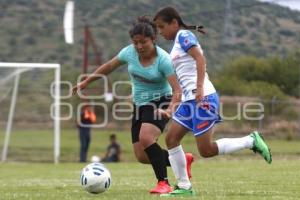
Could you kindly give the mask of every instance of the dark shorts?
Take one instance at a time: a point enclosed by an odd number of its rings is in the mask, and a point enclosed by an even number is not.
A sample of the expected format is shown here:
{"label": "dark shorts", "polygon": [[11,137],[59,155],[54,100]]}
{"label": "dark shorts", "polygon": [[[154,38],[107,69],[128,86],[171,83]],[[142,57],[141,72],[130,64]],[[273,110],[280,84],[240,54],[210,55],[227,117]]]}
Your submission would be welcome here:
{"label": "dark shorts", "polygon": [[148,123],[152,124],[156,126],[163,132],[163,131],[165,127],[168,122],[168,119],[164,118],[159,118],[158,116],[154,115],[154,111],[158,108],[165,109],[168,107],[169,103],[171,100],[171,96],[164,96],[156,100],[154,100],[145,105],[138,106],[134,105],[134,108],[132,116],[132,125],[131,129],[132,137],[132,143],[135,143],[139,141],[139,136],[140,130],[142,123]]}

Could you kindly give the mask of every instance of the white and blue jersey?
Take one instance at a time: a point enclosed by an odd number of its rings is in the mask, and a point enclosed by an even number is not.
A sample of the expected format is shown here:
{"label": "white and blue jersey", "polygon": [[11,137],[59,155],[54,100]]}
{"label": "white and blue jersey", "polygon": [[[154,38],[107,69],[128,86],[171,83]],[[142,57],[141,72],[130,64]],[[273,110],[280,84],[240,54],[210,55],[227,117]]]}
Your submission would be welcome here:
{"label": "white and blue jersey", "polygon": [[[182,89],[183,96],[182,97],[182,101],[187,101],[195,98],[195,94],[192,91],[196,89],[197,79],[197,69],[196,62],[187,52],[191,47],[195,46],[200,49],[201,53],[204,53],[197,39],[193,33],[187,30],[180,30],[177,34],[175,39],[173,48],[171,50],[170,54],[175,70],[175,72],[179,81],[180,85]],[[216,92],[216,91],[213,85],[210,81],[207,73],[205,73],[204,86],[204,96],[211,94]]]}
{"label": "white and blue jersey", "polygon": [[197,39],[194,34],[190,31],[186,30],[179,30],[175,38],[174,44],[170,52],[170,55],[172,60],[176,75],[182,90],[182,102],[173,116],[173,119],[185,127],[192,131],[193,131],[194,135],[199,135],[205,132],[210,129],[213,125],[221,120],[219,113],[219,99],[215,89],[209,78],[207,73],[205,73],[204,83],[203,87],[204,91],[204,98],[202,104],[206,106],[199,106],[195,100],[195,93],[197,86],[197,70],[196,61],[186,52],[192,47],[198,47],[203,55],[203,51]]}

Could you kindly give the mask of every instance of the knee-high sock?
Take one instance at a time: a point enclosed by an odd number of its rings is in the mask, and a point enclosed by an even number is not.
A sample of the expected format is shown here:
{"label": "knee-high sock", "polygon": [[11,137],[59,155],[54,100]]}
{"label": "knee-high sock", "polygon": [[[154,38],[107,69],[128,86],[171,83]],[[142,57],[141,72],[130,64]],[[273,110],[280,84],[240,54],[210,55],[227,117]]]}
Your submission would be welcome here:
{"label": "knee-high sock", "polygon": [[233,152],[238,151],[242,149],[252,148],[253,146],[254,139],[250,136],[244,136],[246,137],[238,138],[226,138],[220,139],[215,141],[218,147],[219,155],[222,154],[228,154]]}
{"label": "knee-high sock", "polygon": [[163,151],[166,161],[165,159],[166,165],[167,166],[171,166],[169,159],[169,154],[167,150],[163,149],[161,150]]}
{"label": "knee-high sock", "polygon": [[181,145],[178,146],[173,148],[169,150],[168,149],[169,154],[169,158],[171,166],[172,169],[177,180],[177,185],[181,188],[188,189],[191,187],[191,183],[189,180],[186,169],[186,164],[187,166],[185,154],[183,150]]}
{"label": "knee-high sock", "polygon": [[155,173],[156,177],[158,180],[159,181],[168,180],[167,177],[166,159],[162,149],[161,148],[156,142],[145,149],[145,151],[149,159]]}

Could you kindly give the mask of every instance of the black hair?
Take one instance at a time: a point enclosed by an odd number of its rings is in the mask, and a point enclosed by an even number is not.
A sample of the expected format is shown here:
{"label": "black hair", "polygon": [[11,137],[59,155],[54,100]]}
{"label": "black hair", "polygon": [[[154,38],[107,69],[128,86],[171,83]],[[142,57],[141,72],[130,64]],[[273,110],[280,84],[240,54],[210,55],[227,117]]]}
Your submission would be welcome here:
{"label": "black hair", "polygon": [[110,139],[116,139],[116,135],[115,134],[111,134],[110,137]]}
{"label": "black hair", "polygon": [[201,33],[205,34],[204,28],[202,25],[198,26],[194,25],[186,25],[183,21],[178,12],[175,8],[169,6],[163,8],[157,12],[153,19],[153,21],[155,21],[159,18],[163,20],[164,22],[171,23],[174,18],[177,22],[178,22],[179,26],[183,27],[183,28],[191,30],[195,30]]}
{"label": "black hair", "polygon": [[157,31],[155,23],[153,22],[149,16],[145,15],[138,17],[136,21],[133,23],[133,27],[130,29],[129,33],[131,38],[132,38],[136,35],[142,35],[146,37],[150,37],[153,39],[155,39],[157,34]]}

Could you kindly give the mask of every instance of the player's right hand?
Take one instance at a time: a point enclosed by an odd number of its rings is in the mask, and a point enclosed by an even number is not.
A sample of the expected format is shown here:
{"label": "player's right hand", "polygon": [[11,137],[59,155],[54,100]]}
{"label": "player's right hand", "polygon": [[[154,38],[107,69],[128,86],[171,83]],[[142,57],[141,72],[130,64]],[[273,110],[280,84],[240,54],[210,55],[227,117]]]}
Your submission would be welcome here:
{"label": "player's right hand", "polygon": [[72,95],[78,94],[77,93],[78,91],[83,89],[87,86],[87,82],[85,81],[83,81],[77,84],[77,85],[72,88]]}

